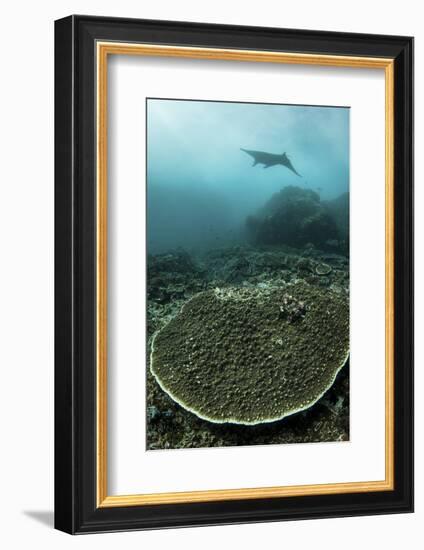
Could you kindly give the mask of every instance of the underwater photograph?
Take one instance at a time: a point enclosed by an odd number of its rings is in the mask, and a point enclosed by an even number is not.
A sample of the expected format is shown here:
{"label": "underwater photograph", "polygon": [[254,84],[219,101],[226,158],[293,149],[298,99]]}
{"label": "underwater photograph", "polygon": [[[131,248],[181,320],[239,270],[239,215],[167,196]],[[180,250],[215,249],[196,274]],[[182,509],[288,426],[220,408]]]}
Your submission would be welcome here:
{"label": "underwater photograph", "polygon": [[147,262],[146,450],[156,450],[345,441],[349,440],[349,107],[337,107],[150,98],[146,100]]}

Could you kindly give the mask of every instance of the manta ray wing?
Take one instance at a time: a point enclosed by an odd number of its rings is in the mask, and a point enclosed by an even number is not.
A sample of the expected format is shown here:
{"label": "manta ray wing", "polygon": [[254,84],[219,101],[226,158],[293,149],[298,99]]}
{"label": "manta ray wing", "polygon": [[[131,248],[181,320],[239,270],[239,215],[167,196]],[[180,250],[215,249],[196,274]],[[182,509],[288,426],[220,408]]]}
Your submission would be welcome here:
{"label": "manta ray wing", "polygon": [[301,175],[296,171],[286,154],[282,163],[282,164],[298,176],[301,177]]}
{"label": "manta ray wing", "polygon": [[251,156],[254,160],[252,166],[254,166],[260,162],[259,158],[257,157],[260,157],[260,152],[251,150],[247,150],[242,148],[239,150],[241,150]]}

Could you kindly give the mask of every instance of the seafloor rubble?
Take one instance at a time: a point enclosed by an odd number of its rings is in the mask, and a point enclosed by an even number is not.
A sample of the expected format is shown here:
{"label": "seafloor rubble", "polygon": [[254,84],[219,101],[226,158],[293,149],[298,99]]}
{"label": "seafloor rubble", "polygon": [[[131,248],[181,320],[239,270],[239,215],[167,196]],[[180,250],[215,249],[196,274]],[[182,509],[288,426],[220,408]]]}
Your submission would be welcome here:
{"label": "seafloor rubble", "polygon": [[[149,350],[154,334],[178,314],[184,304],[199,292],[221,290],[235,288],[261,292],[273,288],[284,288],[289,284],[306,284],[321,293],[348,299],[348,258],[336,248],[337,252],[324,251],[308,241],[300,249],[281,244],[277,247],[261,245],[226,247],[209,251],[203,254],[189,254],[181,249],[167,254],[151,255],[148,259],[148,304],[147,311]],[[218,424],[204,420],[180,406],[163,391],[150,371],[149,364],[147,370],[147,450],[160,449],[305,442],[340,441],[349,439],[349,366],[347,363],[340,371],[333,385],[314,405],[303,411],[286,417],[281,420],[257,425],[242,425],[230,423]]]}

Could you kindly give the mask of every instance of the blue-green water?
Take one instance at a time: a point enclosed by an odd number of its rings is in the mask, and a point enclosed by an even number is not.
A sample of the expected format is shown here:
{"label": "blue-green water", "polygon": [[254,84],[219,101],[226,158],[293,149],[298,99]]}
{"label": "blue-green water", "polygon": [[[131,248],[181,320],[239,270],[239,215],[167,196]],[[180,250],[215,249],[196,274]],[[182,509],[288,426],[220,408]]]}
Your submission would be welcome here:
{"label": "blue-green water", "polygon": [[[274,194],[290,185],[315,191],[323,203],[335,199],[349,190],[349,108],[344,108],[177,100],[149,99],[147,103],[147,165],[148,249],[150,253],[158,253],[181,247],[193,251],[236,244],[246,240],[246,218],[258,212]],[[240,148],[279,154],[286,152],[300,177],[282,165],[265,168],[259,164],[253,167],[253,159]]]}

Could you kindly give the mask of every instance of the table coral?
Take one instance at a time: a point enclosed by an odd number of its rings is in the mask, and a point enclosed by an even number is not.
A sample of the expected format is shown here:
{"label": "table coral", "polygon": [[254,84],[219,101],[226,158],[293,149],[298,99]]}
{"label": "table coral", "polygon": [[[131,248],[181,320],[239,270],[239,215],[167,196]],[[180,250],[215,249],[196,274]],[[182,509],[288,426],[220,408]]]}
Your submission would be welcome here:
{"label": "table coral", "polygon": [[201,418],[216,423],[230,423],[251,425],[274,421],[311,407],[332,385],[338,372],[346,362],[349,351],[349,304],[346,296],[299,282],[283,286],[264,288],[247,288],[229,287],[201,292],[185,303],[180,312],[165,325],[153,338],[151,357],[151,371],[162,388],[172,399]]}

